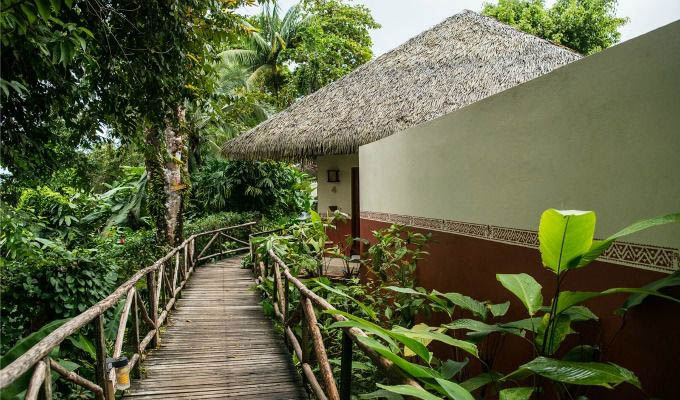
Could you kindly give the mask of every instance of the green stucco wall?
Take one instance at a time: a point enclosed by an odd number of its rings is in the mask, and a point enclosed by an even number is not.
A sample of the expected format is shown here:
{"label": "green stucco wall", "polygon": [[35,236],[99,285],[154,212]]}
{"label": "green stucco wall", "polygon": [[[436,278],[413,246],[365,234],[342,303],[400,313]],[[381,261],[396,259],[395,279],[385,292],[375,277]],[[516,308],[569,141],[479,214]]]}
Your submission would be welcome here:
{"label": "green stucco wall", "polygon": [[[598,217],[597,236],[603,237],[638,219],[680,211],[680,21],[556,70],[548,74],[437,119],[360,148],[360,169],[361,210],[450,220],[536,230],[541,211],[547,208],[596,210]],[[678,248],[680,244],[680,224],[662,227],[629,237],[626,241]]]}

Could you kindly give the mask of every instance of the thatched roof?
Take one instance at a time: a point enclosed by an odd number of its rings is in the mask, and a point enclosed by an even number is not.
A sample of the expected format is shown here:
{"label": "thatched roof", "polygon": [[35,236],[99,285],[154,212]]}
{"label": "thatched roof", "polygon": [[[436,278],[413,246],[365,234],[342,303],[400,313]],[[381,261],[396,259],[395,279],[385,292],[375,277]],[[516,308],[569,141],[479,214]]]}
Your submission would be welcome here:
{"label": "thatched roof", "polygon": [[428,121],[549,72],[556,68],[581,58],[577,53],[537,37],[522,32],[488,17],[466,10],[447,19],[340,79],[297,101],[288,108],[228,143],[223,150],[228,157],[251,159],[303,159],[325,154],[347,154],[357,152],[359,146],[375,141],[420,123]]}

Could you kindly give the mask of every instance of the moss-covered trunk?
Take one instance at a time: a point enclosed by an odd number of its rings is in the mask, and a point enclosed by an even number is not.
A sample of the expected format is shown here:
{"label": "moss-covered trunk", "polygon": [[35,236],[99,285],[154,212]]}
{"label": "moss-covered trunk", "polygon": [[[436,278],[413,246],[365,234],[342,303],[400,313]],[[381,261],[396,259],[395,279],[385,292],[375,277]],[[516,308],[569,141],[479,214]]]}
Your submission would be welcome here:
{"label": "moss-covered trunk", "polygon": [[190,189],[190,182],[187,161],[188,157],[185,110],[179,105],[173,114],[165,120],[165,126],[161,129],[148,128],[145,134],[145,163],[149,178],[149,211],[156,223],[157,233],[160,239],[172,246],[176,246],[182,242],[184,196]]}

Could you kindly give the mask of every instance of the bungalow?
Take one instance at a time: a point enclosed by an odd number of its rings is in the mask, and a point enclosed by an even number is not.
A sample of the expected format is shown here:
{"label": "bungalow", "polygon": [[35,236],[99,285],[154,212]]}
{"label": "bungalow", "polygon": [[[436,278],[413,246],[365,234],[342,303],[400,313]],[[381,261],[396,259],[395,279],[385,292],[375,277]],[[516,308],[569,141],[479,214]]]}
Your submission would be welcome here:
{"label": "bungalow", "polygon": [[[555,277],[541,268],[536,229],[541,211],[548,208],[595,210],[598,214],[598,236],[606,236],[635,220],[680,211],[680,20],[587,58],[467,10],[450,18],[332,84],[296,102],[290,108],[231,142],[225,153],[234,158],[316,159],[319,171],[319,211],[337,208],[350,213],[353,221],[339,233],[371,239],[371,231],[396,223],[433,235],[427,259],[418,267],[418,284],[428,289],[463,292],[473,297],[501,303],[508,297],[499,287],[494,274],[530,272],[549,294],[555,289]],[[584,341],[601,343],[608,360],[636,370],[649,397],[680,398],[676,364],[680,348],[680,321],[672,316],[674,305],[653,299],[627,314],[624,328],[620,317],[613,315],[625,297],[621,295],[587,303],[601,319],[579,330]],[[639,233],[615,245],[590,267],[571,275],[561,283],[563,289],[599,291],[612,287],[638,287],[680,270],[680,225],[674,224]],[[616,399],[646,397],[631,386],[621,385],[610,391],[592,391],[593,398]],[[526,345],[510,337],[498,368],[503,372],[519,362],[512,349]],[[508,318],[522,319],[521,307],[513,298]]]}
{"label": "bungalow", "polygon": [[332,236],[335,242],[350,234],[358,238],[360,211],[359,185],[359,147],[436,118],[545,74],[561,66],[582,58],[577,53],[470,11],[465,11],[449,18],[335,82],[299,100],[287,109],[233,140],[223,150],[228,157],[242,159],[315,160],[318,167],[318,209],[321,214],[338,209],[350,215],[351,221],[340,226]]}

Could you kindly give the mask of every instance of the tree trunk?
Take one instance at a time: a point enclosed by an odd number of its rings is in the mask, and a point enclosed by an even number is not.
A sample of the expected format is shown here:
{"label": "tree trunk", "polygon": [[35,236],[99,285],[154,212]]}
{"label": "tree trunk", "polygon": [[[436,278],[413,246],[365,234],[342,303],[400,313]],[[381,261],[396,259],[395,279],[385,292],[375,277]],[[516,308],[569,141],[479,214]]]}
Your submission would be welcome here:
{"label": "tree trunk", "polygon": [[166,119],[162,135],[155,129],[148,129],[145,135],[146,146],[145,161],[147,171],[149,175],[149,211],[156,221],[157,233],[159,239],[174,247],[182,242],[184,194],[190,186],[189,182],[187,140],[185,125],[185,110],[179,105],[172,116]]}

